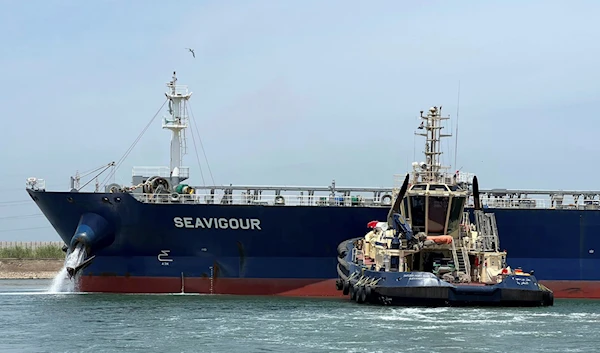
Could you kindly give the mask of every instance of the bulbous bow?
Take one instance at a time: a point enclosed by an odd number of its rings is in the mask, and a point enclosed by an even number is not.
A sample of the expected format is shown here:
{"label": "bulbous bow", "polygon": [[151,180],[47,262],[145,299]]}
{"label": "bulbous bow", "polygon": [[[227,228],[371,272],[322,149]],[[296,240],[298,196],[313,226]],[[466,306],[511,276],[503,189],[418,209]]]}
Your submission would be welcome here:
{"label": "bulbous bow", "polygon": [[[71,279],[77,272],[90,265],[95,257],[96,252],[111,245],[115,239],[115,232],[114,225],[103,217],[95,213],[84,213],[81,217],[74,235],[71,239],[67,255],[67,273]],[[70,255],[76,252],[77,259],[69,259]]]}
{"label": "bulbous bow", "polygon": [[79,243],[85,245],[86,254],[89,256],[95,252],[111,245],[115,240],[114,226],[103,217],[95,213],[84,213],[81,217],[77,228],[74,235],[71,240],[69,248],[72,252]]}

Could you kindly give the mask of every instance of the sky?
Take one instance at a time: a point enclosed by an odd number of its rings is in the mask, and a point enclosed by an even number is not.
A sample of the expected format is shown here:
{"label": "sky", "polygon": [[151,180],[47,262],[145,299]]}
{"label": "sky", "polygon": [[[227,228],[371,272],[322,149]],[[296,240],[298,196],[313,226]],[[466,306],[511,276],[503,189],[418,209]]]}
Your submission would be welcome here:
{"label": "sky", "polygon": [[[599,2],[593,1],[438,1],[416,2],[388,1],[181,1],[172,8],[167,2],[137,0],[90,2],[37,0],[4,2],[0,16],[0,100],[3,127],[0,131],[0,241],[48,241],[60,239],[24,191],[27,177],[45,178],[47,189],[68,190],[70,176],[120,159],[164,102],[165,85],[176,70],[179,84],[187,84],[193,93],[190,103],[215,184],[328,186],[334,178],[339,186],[392,186],[394,174],[407,173],[413,160],[422,160],[423,141],[414,139],[419,111],[440,104],[450,116],[449,130],[459,121],[457,169],[477,174],[481,188],[600,190],[597,177],[599,116],[594,107],[599,100],[600,76],[596,61],[600,54]],[[162,129],[157,118],[117,171],[115,181],[129,185],[132,166],[168,166],[170,133]],[[200,166],[207,184],[212,184],[201,149],[199,166],[190,137],[184,162],[191,167],[191,181],[201,185]],[[444,164],[454,164],[454,139],[445,144]],[[195,48],[195,59],[185,50]]]}

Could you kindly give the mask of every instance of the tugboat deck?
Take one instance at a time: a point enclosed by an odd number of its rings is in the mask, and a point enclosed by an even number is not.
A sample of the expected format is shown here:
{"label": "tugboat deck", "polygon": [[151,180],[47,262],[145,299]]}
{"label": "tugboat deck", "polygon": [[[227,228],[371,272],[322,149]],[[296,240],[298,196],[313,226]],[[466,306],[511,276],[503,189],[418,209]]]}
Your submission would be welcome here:
{"label": "tugboat deck", "polygon": [[[362,262],[364,266],[369,267],[373,265],[375,265],[375,261],[368,256],[364,256],[363,254],[357,254],[356,259],[360,262]],[[460,283],[462,284],[456,286],[456,288],[461,289],[459,288],[467,286],[469,287],[478,286],[482,287],[491,286],[495,284],[496,283],[489,283],[473,282],[470,282],[466,283]]]}

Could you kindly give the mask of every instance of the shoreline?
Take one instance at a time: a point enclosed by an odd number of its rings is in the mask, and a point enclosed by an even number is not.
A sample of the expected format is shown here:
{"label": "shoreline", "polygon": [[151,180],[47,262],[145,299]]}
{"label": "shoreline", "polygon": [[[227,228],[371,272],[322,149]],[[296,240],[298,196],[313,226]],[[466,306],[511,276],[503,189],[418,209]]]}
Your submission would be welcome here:
{"label": "shoreline", "polygon": [[64,259],[28,259],[4,258],[0,260],[0,279],[52,279],[57,275],[64,265]]}

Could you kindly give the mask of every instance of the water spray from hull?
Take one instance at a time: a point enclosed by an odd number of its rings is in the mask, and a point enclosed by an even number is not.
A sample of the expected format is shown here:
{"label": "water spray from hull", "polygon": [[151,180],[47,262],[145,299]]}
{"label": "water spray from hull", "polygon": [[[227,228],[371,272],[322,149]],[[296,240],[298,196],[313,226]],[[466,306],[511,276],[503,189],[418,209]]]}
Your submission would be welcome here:
{"label": "water spray from hull", "polygon": [[84,244],[78,243],[73,249],[69,248],[67,251],[63,267],[54,279],[48,291],[52,293],[69,292],[73,292],[77,291],[77,274],[87,261],[89,265],[90,261],[84,260],[86,256],[86,250]]}
{"label": "water spray from hull", "polygon": [[67,275],[71,280],[77,273],[91,264],[96,256],[92,253],[108,246],[114,241],[113,225],[103,217],[95,213],[84,213],[81,217],[77,228],[69,246],[69,250],[72,255],[67,257],[65,264]]}
{"label": "water spray from hull", "polygon": [[95,213],[86,213],[81,216],[77,229],[68,246],[62,247],[66,254],[64,265],[62,269],[54,280],[49,292],[68,292],[77,291],[77,280],[82,270],[91,265],[96,256],[93,253],[111,245],[115,236],[113,224],[109,222],[103,217]]}
{"label": "water spray from hull", "polygon": [[69,278],[70,279],[71,279],[76,276],[77,273],[81,270],[89,266],[92,262],[96,256],[97,255],[93,255],[82,262],[80,264],[73,266],[66,267],[67,274]]}

